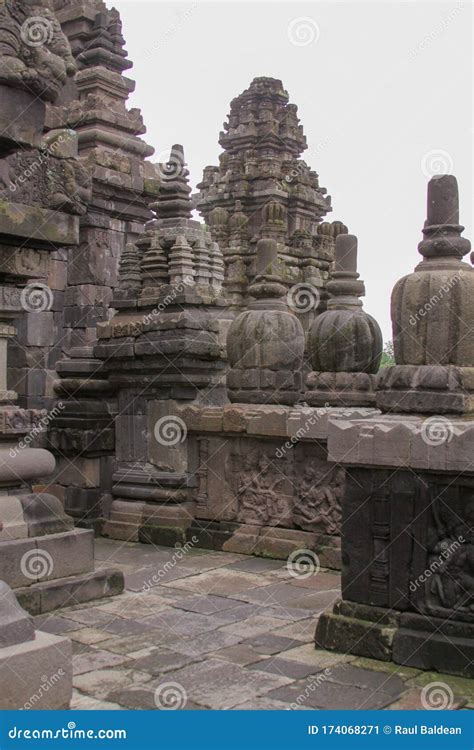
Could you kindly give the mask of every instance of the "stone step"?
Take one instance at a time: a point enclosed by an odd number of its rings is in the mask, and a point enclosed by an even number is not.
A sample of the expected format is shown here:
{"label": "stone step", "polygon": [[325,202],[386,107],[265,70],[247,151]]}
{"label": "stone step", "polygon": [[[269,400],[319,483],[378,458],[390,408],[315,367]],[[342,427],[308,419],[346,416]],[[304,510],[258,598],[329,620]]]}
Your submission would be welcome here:
{"label": "stone step", "polygon": [[40,582],[29,586],[16,589],[15,593],[21,606],[31,614],[35,616],[61,608],[121,594],[124,589],[124,580],[122,572],[115,568],[106,568],[91,573],[59,579],[52,581]]}

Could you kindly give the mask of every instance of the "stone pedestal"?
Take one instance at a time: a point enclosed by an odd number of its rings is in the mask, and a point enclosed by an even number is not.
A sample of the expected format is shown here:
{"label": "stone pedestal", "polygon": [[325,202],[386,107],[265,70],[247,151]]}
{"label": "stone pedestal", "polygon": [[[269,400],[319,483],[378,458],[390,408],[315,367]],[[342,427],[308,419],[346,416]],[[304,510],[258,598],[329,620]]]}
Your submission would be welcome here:
{"label": "stone pedestal", "polygon": [[15,710],[68,709],[72,695],[72,651],[70,641],[66,638],[35,630],[31,617],[20,607],[12,591],[4,582],[0,580],[0,710]]}
{"label": "stone pedestal", "polygon": [[474,577],[471,570],[474,548],[472,526],[473,522],[474,462],[472,452],[474,421],[455,418],[381,415],[361,420],[339,420],[331,423],[328,440],[329,459],[345,463],[347,480],[342,519],[343,547],[342,602],[320,617],[316,634],[317,646],[421,668],[472,677],[474,648]]}

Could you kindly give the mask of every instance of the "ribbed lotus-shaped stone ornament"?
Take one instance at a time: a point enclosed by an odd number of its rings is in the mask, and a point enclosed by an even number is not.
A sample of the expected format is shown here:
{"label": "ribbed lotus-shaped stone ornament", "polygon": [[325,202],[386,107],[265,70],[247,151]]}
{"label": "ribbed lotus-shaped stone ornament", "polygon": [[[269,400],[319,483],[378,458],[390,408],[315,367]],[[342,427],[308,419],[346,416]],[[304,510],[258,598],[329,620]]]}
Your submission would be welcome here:
{"label": "ribbed lotus-shaped stone ornament", "polygon": [[340,234],[336,237],[335,254],[335,269],[326,288],[331,297],[327,303],[328,310],[317,317],[311,327],[309,339],[313,371],[308,376],[306,382],[308,389],[304,397],[310,404],[359,405],[368,405],[375,402],[374,377],[379,368],[383,343],[381,332],[376,320],[363,310],[360,298],[365,294],[365,287],[357,272],[357,237],[347,234]]}
{"label": "ribbed lotus-shaped stone ornament", "polygon": [[275,270],[278,248],[275,240],[261,239],[257,246],[258,273],[249,291],[254,298],[248,310],[238,315],[229,328],[227,346],[230,369],[227,376],[228,396],[232,402],[253,403],[294,404],[299,400],[302,383],[302,368],[304,349],[304,334],[302,326],[297,317],[291,313],[283,300],[286,290]]}

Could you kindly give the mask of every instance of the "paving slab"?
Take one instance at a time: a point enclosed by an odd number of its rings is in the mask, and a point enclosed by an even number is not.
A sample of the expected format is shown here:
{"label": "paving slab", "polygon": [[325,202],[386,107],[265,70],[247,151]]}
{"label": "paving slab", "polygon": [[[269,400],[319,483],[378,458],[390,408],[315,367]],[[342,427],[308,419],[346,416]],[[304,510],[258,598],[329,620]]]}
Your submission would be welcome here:
{"label": "paving slab", "polygon": [[221,649],[213,653],[213,657],[234,663],[242,666],[246,666],[265,659],[265,656],[257,652],[248,644],[239,643],[237,645]]}
{"label": "paving slab", "polygon": [[142,684],[147,682],[151,679],[151,675],[142,671],[135,671],[131,669],[117,668],[105,668],[74,676],[73,680],[73,684],[75,688],[96,698],[105,698],[112,690],[125,687],[134,684]]}
{"label": "paving slab", "polygon": [[244,620],[227,625],[221,628],[221,631],[241,636],[242,639],[247,639],[261,634],[268,633],[281,625],[281,620],[263,615],[256,615]]}
{"label": "paving slab", "polygon": [[235,645],[239,643],[243,640],[241,636],[235,634],[222,632],[222,630],[214,630],[214,631],[201,634],[192,638],[184,638],[179,642],[174,645],[174,649],[178,652],[193,657],[200,657],[214,652],[219,649]]}
{"label": "paving slab", "polygon": [[73,656],[73,674],[78,675],[107,668],[114,667],[121,665],[128,661],[127,657],[98,649]]}
{"label": "paving slab", "polygon": [[[132,686],[122,689],[117,689],[111,692],[108,696],[108,700],[115,701],[126,709],[149,710],[160,710],[156,698],[156,688],[148,686]],[[203,706],[193,703],[187,699],[180,710],[207,710]]]}
{"label": "paving slab", "polygon": [[307,677],[316,673],[316,669],[314,666],[305,664],[294,660],[289,660],[275,656],[253,664],[247,667],[252,670],[262,671],[284,676],[297,680]]}
{"label": "paving slab", "polygon": [[[285,677],[262,673],[252,672],[240,666],[220,660],[210,659],[205,662],[191,665],[173,673],[173,681],[181,686],[189,700],[214,709],[228,709],[240,703],[266,693],[279,685],[287,684],[291,681]],[[154,681],[149,684],[153,687],[160,687],[160,681]]]}
{"label": "paving slab", "polygon": [[199,659],[199,656],[189,655],[172,650],[163,648],[158,648],[148,655],[133,659],[130,664],[131,668],[140,671],[144,671],[154,676],[177,670]]}
{"label": "paving slab", "polygon": [[350,685],[343,685],[325,680],[317,683],[318,675],[316,675],[269,692],[269,697],[293,704],[307,706],[323,710],[376,709],[381,709],[393,703],[394,699],[393,695],[379,691],[375,691]]}
{"label": "paving slab", "polygon": [[285,651],[301,644],[301,641],[283,636],[278,636],[271,634],[265,634],[256,636],[244,642],[259,653],[263,654],[270,655]]}
{"label": "paving slab", "polygon": [[228,595],[238,594],[247,590],[263,586],[268,582],[259,575],[219,568],[218,570],[210,571],[178,580],[173,581],[173,587],[178,589],[191,590],[194,594],[209,595],[213,594]]}

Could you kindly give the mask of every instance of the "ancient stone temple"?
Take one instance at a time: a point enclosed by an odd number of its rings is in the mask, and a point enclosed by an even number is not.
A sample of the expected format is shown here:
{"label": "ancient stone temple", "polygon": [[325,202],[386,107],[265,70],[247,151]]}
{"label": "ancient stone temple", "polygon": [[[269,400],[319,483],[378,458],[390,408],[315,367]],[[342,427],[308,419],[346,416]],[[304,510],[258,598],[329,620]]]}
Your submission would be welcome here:
{"label": "ancient stone temple", "polygon": [[473,541],[472,536],[474,467],[472,457],[473,421],[472,380],[474,371],[473,304],[474,268],[461,260],[470,250],[470,242],[460,236],[457,181],[452,175],[432,177],[428,186],[427,219],[423,230],[424,238],[418,249],[423,258],[412,273],[397,282],[392,295],[392,314],[396,364],[382,371],[377,383],[377,402],[384,414],[361,419],[342,419],[331,423],[328,440],[329,458],[346,465],[347,482],[343,508],[343,600],[319,620],[315,641],[320,646],[412,666],[473,677],[473,611],[474,582],[472,572]]}
{"label": "ancient stone temple", "polygon": [[[382,337],[378,324],[361,303],[366,291],[357,269],[358,240],[341,221],[326,222],[332,202],[301,155],[308,146],[296,110],[280,80],[258,76],[234,99],[220,139],[219,167],[208,166],[193,196],[183,145],[173,144],[167,164],[153,164],[140,110],[128,108],[127,100],[134,88],[119,14],[100,0],[8,0],[0,5],[0,579],[0,699],[2,707],[25,707],[43,674],[61,675],[43,707],[66,708],[71,697],[71,645],[68,639],[38,631],[31,617],[122,593],[125,579],[120,569],[94,563],[94,535],[125,543],[193,547],[287,560],[304,553],[330,572],[342,568],[343,598],[318,620],[317,646],[421,668],[472,676],[473,594],[472,564],[474,392],[474,269],[462,260],[471,248],[459,223],[456,179],[446,175],[431,179],[419,265],[396,285],[391,301],[396,364],[381,370]],[[96,606],[118,612],[122,599]],[[17,676],[10,686],[8,664]]]}

